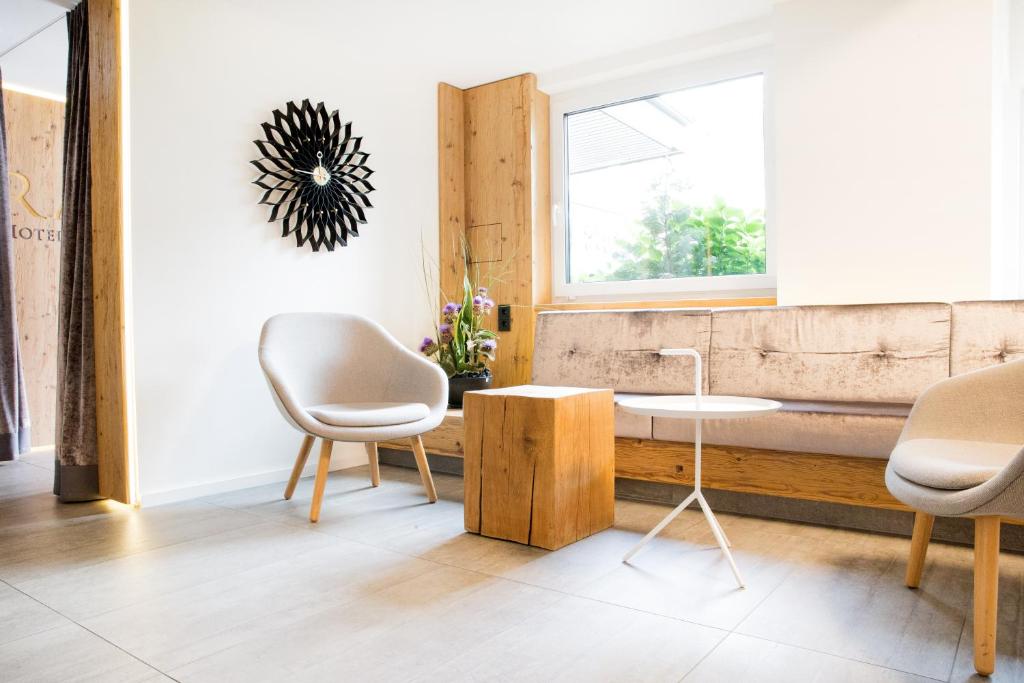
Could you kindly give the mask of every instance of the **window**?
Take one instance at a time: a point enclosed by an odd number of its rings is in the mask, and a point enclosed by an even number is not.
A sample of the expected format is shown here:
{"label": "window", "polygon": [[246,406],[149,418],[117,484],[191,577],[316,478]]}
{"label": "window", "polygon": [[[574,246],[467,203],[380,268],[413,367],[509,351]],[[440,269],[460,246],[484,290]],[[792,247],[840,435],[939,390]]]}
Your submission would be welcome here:
{"label": "window", "polygon": [[760,291],[773,289],[766,207],[764,111],[765,75],[749,71],[734,77],[713,79],[600,102],[601,92],[568,97],[556,103],[563,143],[556,166],[556,192],[562,196],[555,231],[555,296],[620,295],[664,295],[732,290]]}

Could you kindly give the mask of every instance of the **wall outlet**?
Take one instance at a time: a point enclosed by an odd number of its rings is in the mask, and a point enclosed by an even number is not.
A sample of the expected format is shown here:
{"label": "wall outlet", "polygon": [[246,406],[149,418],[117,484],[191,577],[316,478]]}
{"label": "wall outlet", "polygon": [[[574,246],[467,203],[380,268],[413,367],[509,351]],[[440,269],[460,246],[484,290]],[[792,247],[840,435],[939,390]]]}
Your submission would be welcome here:
{"label": "wall outlet", "polygon": [[511,306],[509,305],[500,305],[497,307],[498,313],[498,332],[506,332],[511,331],[512,327]]}

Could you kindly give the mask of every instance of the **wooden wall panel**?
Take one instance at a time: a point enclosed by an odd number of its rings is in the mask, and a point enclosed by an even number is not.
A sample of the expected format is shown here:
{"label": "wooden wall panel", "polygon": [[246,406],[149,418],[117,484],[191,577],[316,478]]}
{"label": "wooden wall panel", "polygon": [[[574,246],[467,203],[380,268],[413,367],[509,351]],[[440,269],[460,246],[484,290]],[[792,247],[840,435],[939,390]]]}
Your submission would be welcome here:
{"label": "wooden wall panel", "polygon": [[97,424],[100,494],[125,503],[132,502],[127,429],[128,422],[125,343],[125,296],[122,197],[123,190],[122,135],[120,0],[89,0],[89,47],[91,168],[92,172],[94,337],[96,346]]}
{"label": "wooden wall panel", "polygon": [[441,82],[438,87],[439,207],[439,286],[442,306],[448,300],[458,300],[464,272],[463,262],[460,257],[463,239],[465,235],[465,172],[464,95],[463,90]]}
{"label": "wooden wall panel", "polygon": [[440,278],[442,294],[453,298],[461,292],[462,271],[461,238],[468,235],[487,252],[474,258],[483,280],[491,280],[491,296],[498,304],[512,306],[512,331],[500,333],[497,357],[493,367],[496,387],[529,383],[535,320],[533,306],[550,298],[549,219],[550,207],[547,96],[537,90],[535,75],[526,74],[460,91],[442,83],[439,88]]}
{"label": "wooden wall panel", "polygon": [[533,305],[544,304],[552,301],[551,286],[551,223],[552,207],[550,183],[550,116],[549,95],[533,88],[531,143],[534,159],[533,167],[532,204],[533,216],[532,259]]}
{"label": "wooden wall panel", "polygon": [[15,267],[16,311],[20,335],[20,344],[30,412],[32,445],[38,446],[54,444],[55,423],[57,339],[57,310],[60,246],[60,223],[64,105],[60,102],[8,90],[3,93],[6,117]]}

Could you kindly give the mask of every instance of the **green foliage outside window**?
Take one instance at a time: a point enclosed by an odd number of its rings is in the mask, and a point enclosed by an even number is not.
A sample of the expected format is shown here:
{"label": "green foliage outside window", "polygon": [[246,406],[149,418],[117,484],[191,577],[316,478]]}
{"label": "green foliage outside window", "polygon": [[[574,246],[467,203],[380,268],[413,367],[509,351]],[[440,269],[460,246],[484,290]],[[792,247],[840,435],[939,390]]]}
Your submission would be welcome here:
{"label": "green foliage outside window", "polygon": [[717,199],[709,206],[691,206],[675,198],[671,185],[659,184],[645,210],[640,233],[632,241],[621,240],[614,255],[617,266],[605,273],[598,273],[585,277],[582,281],[615,281],[765,273],[766,259],[765,226],[762,212],[746,212],[742,209],[728,206],[723,200]]}

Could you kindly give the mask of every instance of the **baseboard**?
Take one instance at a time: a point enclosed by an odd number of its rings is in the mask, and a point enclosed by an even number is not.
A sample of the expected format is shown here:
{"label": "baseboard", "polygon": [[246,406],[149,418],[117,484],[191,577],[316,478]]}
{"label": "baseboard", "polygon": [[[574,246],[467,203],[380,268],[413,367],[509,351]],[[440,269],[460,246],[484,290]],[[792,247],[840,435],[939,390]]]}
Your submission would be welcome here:
{"label": "baseboard", "polygon": [[[283,489],[291,474],[291,467],[287,467],[233,478],[212,481],[183,487],[149,492],[143,491],[140,495],[140,507],[151,507],[190,500],[207,496],[276,483],[280,483]],[[365,455],[357,459],[350,454],[344,454],[339,457],[332,458],[330,472],[365,465]],[[316,464],[315,452],[310,457],[303,471],[302,477],[315,476]]]}

